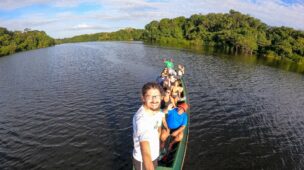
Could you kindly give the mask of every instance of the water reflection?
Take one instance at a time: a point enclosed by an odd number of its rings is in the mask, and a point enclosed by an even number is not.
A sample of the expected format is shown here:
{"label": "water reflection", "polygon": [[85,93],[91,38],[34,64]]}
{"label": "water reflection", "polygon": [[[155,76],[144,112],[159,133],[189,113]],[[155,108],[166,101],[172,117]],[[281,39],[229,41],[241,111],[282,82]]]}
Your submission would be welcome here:
{"label": "water reflection", "polygon": [[164,48],[168,48],[175,49],[190,51],[197,54],[210,55],[219,57],[228,58],[236,61],[254,64],[260,64],[269,66],[281,69],[287,71],[289,71],[304,74],[304,64],[297,63],[287,59],[274,57],[260,57],[253,55],[239,54],[228,52],[228,53],[223,50],[205,46],[189,44],[155,44],[145,43],[147,44],[155,46],[160,46]]}

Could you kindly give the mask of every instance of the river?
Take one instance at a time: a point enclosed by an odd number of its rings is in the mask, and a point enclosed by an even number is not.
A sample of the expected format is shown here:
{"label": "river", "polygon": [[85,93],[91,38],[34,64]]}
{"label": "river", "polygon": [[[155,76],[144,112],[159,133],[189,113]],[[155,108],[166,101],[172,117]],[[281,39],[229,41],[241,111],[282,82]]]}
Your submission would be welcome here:
{"label": "river", "polygon": [[151,45],[146,45],[140,42],[89,42],[87,43],[63,44],[52,47],[19,53],[13,55],[0,58],[0,169],[131,169],[132,141],[132,116],[140,106],[140,89],[145,82],[154,80],[163,68],[162,58],[167,57],[173,57],[175,63],[183,63],[186,68],[185,78],[191,104],[190,127],[190,135],[184,169],[202,169],[211,170],[232,169],[304,169],[304,75],[268,66],[260,62],[249,62],[252,58],[241,58],[216,56],[187,50],[160,47]]}

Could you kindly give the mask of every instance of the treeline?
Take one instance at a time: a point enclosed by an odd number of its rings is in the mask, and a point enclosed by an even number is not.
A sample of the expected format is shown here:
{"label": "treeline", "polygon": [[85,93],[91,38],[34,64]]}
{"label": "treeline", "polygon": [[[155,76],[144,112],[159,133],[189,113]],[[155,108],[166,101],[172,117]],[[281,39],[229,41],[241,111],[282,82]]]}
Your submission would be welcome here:
{"label": "treeline", "polygon": [[230,10],[230,12],[225,14],[216,14],[212,13],[205,15],[197,14],[193,15],[189,18],[179,17],[172,19],[165,18],[158,21],[153,21],[146,25],[142,38],[145,41],[161,43],[179,43],[200,45],[219,48],[229,52],[244,53],[255,54],[261,56],[283,57],[288,58],[296,62],[304,62],[304,32],[285,27],[271,27],[257,19],[233,10]]}
{"label": "treeline", "polygon": [[19,31],[10,31],[5,28],[1,27],[0,28],[0,56],[3,56],[11,54],[22,51],[30,50],[40,48],[48,47],[54,45],[55,45],[55,40],[47,35],[44,31],[40,31],[34,30],[25,29],[23,32]]}
{"label": "treeline", "polygon": [[106,32],[91,34],[87,34],[76,36],[70,38],[58,39],[56,41],[57,44],[66,43],[82,42],[93,41],[103,41],[107,40],[124,41],[135,41],[142,40],[142,35],[144,31],[143,29],[125,28],[127,29],[122,29],[118,31],[114,32],[106,33]]}
{"label": "treeline", "polygon": [[[104,32],[101,33],[81,35],[70,38],[58,39],[56,41],[57,44],[65,43],[109,40],[124,41],[141,40],[151,42],[162,43],[195,45],[212,47],[224,50],[228,52],[255,54],[259,56],[267,56],[279,58],[286,58],[299,63],[304,63],[304,32],[285,27],[271,27],[260,21],[260,20],[230,9],[230,12],[225,14],[219,13],[218,14],[212,13],[206,15],[196,14],[188,18],[183,17],[179,17],[171,19],[165,18],[158,21],[153,21],[146,25],[144,29],[138,29],[128,28],[113,32],[108,33]],[[55,40],[48,36],[44,31],[40,31],[25,29],[23,32],[19,31],[10,31],[0,26],[0,56],[8,55],[16,52],[51,46],[55,44]]]}

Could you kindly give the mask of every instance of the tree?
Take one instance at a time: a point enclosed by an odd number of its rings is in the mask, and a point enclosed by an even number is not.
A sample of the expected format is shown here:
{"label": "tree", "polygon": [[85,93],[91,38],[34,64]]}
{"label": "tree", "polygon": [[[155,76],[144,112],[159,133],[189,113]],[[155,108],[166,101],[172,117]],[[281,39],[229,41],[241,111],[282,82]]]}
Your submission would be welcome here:
{"label": "tree", "polygon": [[0,27],[0,56],[9,55],[7,54],[12,54],[19,51],[29,50],[33,49],[46,47],[54,45],[55,43],[54,39],[48,36],[45,32],[41,31],[31,30],[27,29],[26,28],[24,32],[18,31],[8,31],[6,28]]}

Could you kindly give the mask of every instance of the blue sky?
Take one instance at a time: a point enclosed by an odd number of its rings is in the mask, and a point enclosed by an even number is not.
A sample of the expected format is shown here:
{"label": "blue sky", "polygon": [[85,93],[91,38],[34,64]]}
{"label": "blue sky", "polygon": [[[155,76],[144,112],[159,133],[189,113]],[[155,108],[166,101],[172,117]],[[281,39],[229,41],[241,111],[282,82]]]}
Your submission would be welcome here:
{"label": "blue sky", "polygon": [[142,28],[152,20],[159,20],[162,18],[173,18],[179,16],[189,17],[193,14],[206,14],[211,12],[218,13],[226,13],[233,9],[257,18],[271,26],[285,26],[292,27],[296,29],[304,30],[304,0],[211,0],[68,0],[70,1],[58,0],[1,0],[0,3],[0,27],[5,27],[11,30],[24,30],[26,27],[34,30],[43,30],[49,35],[55,38],[61,38],[90,33],[115,31],[127,27]]}

